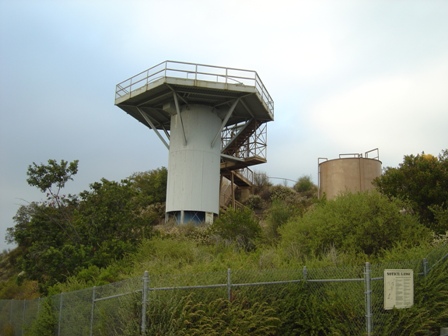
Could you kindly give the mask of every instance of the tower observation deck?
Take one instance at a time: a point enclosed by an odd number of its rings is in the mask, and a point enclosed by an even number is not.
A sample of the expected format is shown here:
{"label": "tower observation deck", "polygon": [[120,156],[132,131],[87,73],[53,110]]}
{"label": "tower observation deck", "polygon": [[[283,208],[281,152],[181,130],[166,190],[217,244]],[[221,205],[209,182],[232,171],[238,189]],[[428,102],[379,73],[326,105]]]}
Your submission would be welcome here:
{"label": "tower observation deck", "polygon": [[115,105],[154,131],[169,151],[166,209],[166,218],[174,217],[178,223],[209,221],[219,213],[219,198],[220,174],[240,185],[251,185],[248,167],[266,162],[267,134],[267,122],[274,120],[274,103],[258,75],[255,71],[199,64],[171,61],[165,61],[118,84],[115,93]]}

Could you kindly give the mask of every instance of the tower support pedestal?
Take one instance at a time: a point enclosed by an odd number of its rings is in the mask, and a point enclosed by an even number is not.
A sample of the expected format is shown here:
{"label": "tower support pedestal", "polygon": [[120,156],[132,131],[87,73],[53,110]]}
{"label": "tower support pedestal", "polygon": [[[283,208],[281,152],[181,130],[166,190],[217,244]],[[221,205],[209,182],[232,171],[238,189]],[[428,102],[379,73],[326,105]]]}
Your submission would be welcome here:
{"label": "tower support pedestal", "polygon": [[222,120],[213,108],[202,105],[188,105],[180,108],[180,113],[171,117],[171,130],[168,170],[166,209],[168,217],[175,217],[178,223],[205,221],[207,213],[217,215],[219,211],[219,196],[220,162],[221,141],[216,141],[212,144],[215,136],[220,130]]}

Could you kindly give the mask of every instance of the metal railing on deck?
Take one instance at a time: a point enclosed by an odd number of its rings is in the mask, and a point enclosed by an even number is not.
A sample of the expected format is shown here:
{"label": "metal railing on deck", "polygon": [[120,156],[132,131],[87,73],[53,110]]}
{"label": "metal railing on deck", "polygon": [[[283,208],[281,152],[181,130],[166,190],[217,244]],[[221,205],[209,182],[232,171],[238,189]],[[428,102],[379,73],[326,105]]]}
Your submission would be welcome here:
{"label": "metal railing on deck", "polygon": [[122,97],[131,92],[147,85],[161,78],[167,77],[196,80],[208,81],[217,83],[234,84],[255,87],[272,115],[274,114],[274,102],[257,73],[255,71],[233,68],[183,62],[173,61],[164,61],[116,85],[116,90],[115,99]]}

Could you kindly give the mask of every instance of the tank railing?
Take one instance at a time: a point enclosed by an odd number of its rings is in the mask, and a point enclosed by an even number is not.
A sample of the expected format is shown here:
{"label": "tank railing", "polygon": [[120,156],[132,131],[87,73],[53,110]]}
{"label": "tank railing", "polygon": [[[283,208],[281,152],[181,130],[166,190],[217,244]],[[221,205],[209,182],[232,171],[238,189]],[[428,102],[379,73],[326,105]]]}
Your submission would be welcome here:
{"label": "tank railing", "polygon": [[161,78],[168,77],[197,80],[201,80],[228,84],[245,85],[255,87],[261,98],[273,116],[274,110],[274,104],[272,99],[256,71],[208,65],[174,61],[165,61],[135,75],[117,84],[115,98],[117,99],[131,92],[139,89]]}
{"label": "tank railing", "polygon": [[[367,158],[379,160],[379,152],[378,148],[375,148],[364,153],[364,157]],[[356,158],[363,158],[363,154],[361,153],[348,153],[344,154],[339,154],[339,158],[349,157]],[[376,156],[372,157],[369,157],[369,153],[370,154],[374,152],[376,152]]]}
{"label": "tank railing", "polygon": [[370,157],[372,159],[380,160],[379,159],[379,150],[380,149],[377,148],[373,149],[369,151],[365,152],[365,158],[369,158],[370,153],[376,152],[376,156],[372,157]]}
{"label": "tank railing", "polygon": [[344,154],[339,154],[339,158],[349,157],[358,158],[363,158],[362,153],[346,153]]}

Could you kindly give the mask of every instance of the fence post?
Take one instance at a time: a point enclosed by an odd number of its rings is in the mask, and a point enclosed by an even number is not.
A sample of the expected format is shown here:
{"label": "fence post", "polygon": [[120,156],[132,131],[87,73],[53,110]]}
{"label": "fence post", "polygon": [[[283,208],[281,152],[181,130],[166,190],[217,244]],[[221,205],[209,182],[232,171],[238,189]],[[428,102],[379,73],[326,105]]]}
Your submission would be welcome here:
{"label": "fence post", "polygon": [[423,261],[423,272],[425,277],[427,276],[428,270],[427,271],[428,262],[426,258],[424,258]]}
{"label": "fence post", "polygon": [[13,306],[14,300],[10,300],[10,309],[9,320],[10,324],[12,324],[13,308]]}
{"label": "fence post", "polygon": [[61,332],[61,323],[62,315],[63,299],[63,292],[61,292],[60,295],[59,309],[58,324],[58,334],[56,335],[60,336],[61,335],[60,330]]}
{"label": "fence post", "polygon": [[227,290],[228,300],[231,301],[231,295],[232,297],[231,288],[231,270],[232,269],[228,268],[227,273]]}
{"label": "fence post", "polygon": [[24,333],[25,317],[26,305],[26,301],[28,301],[24,299],[23,302],[22,314],[22,318],[21,335],[25,334]]}
{"label": "fence post", "polygon": [[366,326],[367,336],[371,336],[372,326],[372,322],[371,301],[371,278],[370,263],[366,261],[365,268],[364,276],[365,282],[365,298]]}
{"label": "fence post", "polygon": [[147,297],[149,278],[148,271],[145,271],[143,277],[143,282],[142,301],[142,311],[141,330],[141,334],[142,336],[146,335],[146,319],[147,301]]}
{"label": "fence post", "polygon": [[94,315],[94,311],[96,295],[96,287],[94,286],[92,290],[92,298],[91,309],[90,326],[90,336],[94,335],[93,334],[93,327]]}

